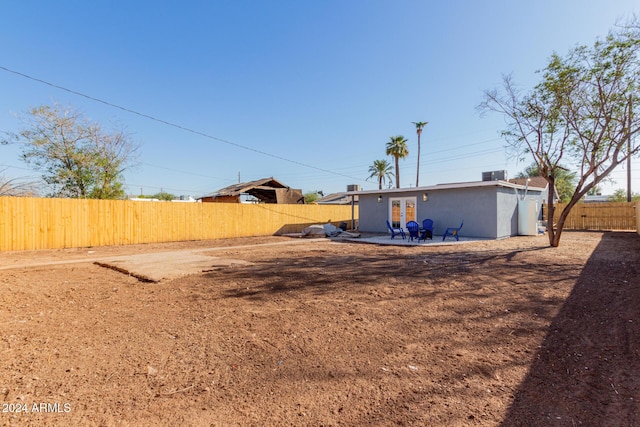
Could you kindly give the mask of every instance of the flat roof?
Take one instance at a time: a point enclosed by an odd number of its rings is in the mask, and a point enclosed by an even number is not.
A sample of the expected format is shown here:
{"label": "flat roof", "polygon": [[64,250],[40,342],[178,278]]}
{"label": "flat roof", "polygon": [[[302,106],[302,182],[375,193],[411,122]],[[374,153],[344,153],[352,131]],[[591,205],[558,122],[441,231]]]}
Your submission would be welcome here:
{"label": "flat roof", "polygon": [[[451,183],[439,184],[430,186],[398,188],[357,191],[350,191],[341,194],[350,195],[382,194],[395,193],[418,192],[453,189],[487,187],[502,187],[511,188],[519,190],[524,190],[528,187],[524,185],[516,184],[506,181],[498,180],[492,181],[479,181],[455,183]],[[529,186],[528,189],[534,191],[544,191],[544,188],[534,187]]]}

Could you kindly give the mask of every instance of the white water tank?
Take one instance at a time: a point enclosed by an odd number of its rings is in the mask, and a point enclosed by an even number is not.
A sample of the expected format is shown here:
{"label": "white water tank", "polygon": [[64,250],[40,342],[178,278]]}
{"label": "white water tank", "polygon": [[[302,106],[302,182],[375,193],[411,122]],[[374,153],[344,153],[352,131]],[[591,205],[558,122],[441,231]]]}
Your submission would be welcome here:
{"label": "white water tank", "polygon": [[538,200],[534,199],[518,200],[518,234],[529,236],[538,235],[538,227],[537,225],[539,213],[539,207]]}

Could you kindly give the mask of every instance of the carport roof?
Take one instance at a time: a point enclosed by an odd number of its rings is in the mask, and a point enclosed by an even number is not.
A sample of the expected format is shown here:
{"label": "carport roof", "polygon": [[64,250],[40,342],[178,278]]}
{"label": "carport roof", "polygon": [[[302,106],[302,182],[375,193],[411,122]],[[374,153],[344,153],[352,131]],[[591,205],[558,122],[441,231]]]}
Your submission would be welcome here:
{"label": "carport roof", "polygon": [[208,197],[229,196],[238,196],[242,194],[248,194],[252,191],[256,192],[265,191],[272,191],[277,188],[290,188],[272,177],[235,184],[223,188],[198,198],[200,199]]}
{"label": "carport roof", "polygon": [[[343,193],[343,194],[348,195],[384,194],[415,192],[421,192],[452,189],[472,188],[485,187],[500,187],[511,188],[519,190],[524,190],[526,187],[522,185],[500,180],[494,181],[479,181],[455,183],[451,183],[439,184],[430,186],[418,187],[398,188],[378,190],[352,191]],[[528,190],[539,191],[543,191],[546,189],[529,186]]]}

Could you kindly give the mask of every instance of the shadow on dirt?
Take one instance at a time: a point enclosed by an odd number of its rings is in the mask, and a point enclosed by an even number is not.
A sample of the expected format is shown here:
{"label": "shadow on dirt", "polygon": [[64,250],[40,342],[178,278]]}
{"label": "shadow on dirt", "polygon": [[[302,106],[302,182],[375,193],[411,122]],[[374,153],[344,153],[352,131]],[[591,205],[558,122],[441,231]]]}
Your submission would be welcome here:
{"label": "shadow on dirt", "polygon": [[[570,295],[553,321],[532,366],[516,393],[515,398],[501,426],[582,425],[601,426],[605,425],[634,426],[640,425],[640,274],[640,239],[635,233],[606,233],[582,271]],[[592,277],[603,269],[610,273],[605,283],[595,281]]]}
{"label": "shadow on dirt", "polygon": [[[380,360],[401,361],[415,356],[407,349],[417,345],[416,357],[435,361],[418,374],[409,372],[413,386],[405,385],[406,393],[381,392],[374,409],[360,414],[354,425],[396,423],[419,424],[425,421],[430,407],[475,399],[490,386],[498,394],[502,389],[500,374],[516,370],[529,373],[514,392],[515,383],[493,398],[505,403],[513,394],[514,400],[503,419],[503,410],[493,412],[463,405],[451,410],[441,425],[484,425],[519,426],[564,425],[639,425],[640,331],[640,282],[637,275],[640,262],[640,237],[631,233],[606,233],[585,265],[581,258],[561,257],[555,248],[538,247],[509,250],[451,250],[417,251],[407,248],[375,253],[328,251],[302,252],[261,261],[252,265],[216,271],[204,276],[221,287],[206,288],[192,296],[208,306],[218,300],[241,300],[244,306],[292,306],[286,315],[289,322],[304,321],[307,310],[316,318],[315,328],[324,329],[329,321],[341,325],[340,342],[356,354],[385,354]],[[308,376],[317,374],[320,382],[329,387],[344,381],[383,381],[380,368],[354,372],[328,365],[301,365],[287,372],[291,384],[303,383]],[[603,268],[611,272],[606,283],[592,279],[595,271],[602,275]],[[299,350],[313,356],[322,349],[305,344]],[[370,323],[376,332],[384,324],[384,335],[370,336],[367,327]],[[314,301],[328,300],[334,307],[317,307]],[[433,334],[441,326],[449,335]],[[563,289],[572,289],[568,299]],[[539,350],[535,347],[545,337]],[[538,255],[532,263],[531,253]],[[266,384],[275,379],[264,378]]]}
{"label": "shadow on dirt", "polygon": [[[424,292],[424,297],[433,297],[441,292],[437,285],[439,281],[449,281],[457,276],[497,274],[516,285],[538,281],[538,277],[545,276],[547,282],[575,279],[582,265],[569,266],[565,263],[550,263],[542,265],[526,262],[523,255],[530,251],[553,250],[543,247],[513,251],[483,251],[421,252],[417,253],[410,248],[390,255],[386,253],[378,255],[343,255],[318,253],[282,258],[273,258],[244,267],[220,270],[204,275],[211,278],[224,278],[226,282],[237,282],[240,287],[224,289],[223,296],[231,298],[244,298],[256,301],[272,299],[275,295],[299,294],[304,293],[319,296],[337,291],[349,291],[361,287],[373,288],[393,285],[397,283],[411,284],[414,296]],[[481,289],[489,283],[478,278],[476,288]],[[519,254],[521,258],[515,259]]]}

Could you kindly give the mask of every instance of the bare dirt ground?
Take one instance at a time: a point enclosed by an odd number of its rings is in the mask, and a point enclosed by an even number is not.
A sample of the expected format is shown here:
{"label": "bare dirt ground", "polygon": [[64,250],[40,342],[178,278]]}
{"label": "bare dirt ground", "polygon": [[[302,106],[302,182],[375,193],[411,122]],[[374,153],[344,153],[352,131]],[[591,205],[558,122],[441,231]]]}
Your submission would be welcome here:
{"label": "bare dirt ground", "polygon": [[[318,240],[257,247],[253,244],[284,242],[276,237],[0,254],[0,425],[94,425],[99,426],[176,425],[453,426],[639,426],[640,418],[640,238],[636,233],[564,233],[560,248],[548,248],[546,237],[523,237],[442,247],[392,247]],[[213,256],[251,262],[219,266],[208,271],[151,284],[94,263],[100,257],[211,247]]]}

